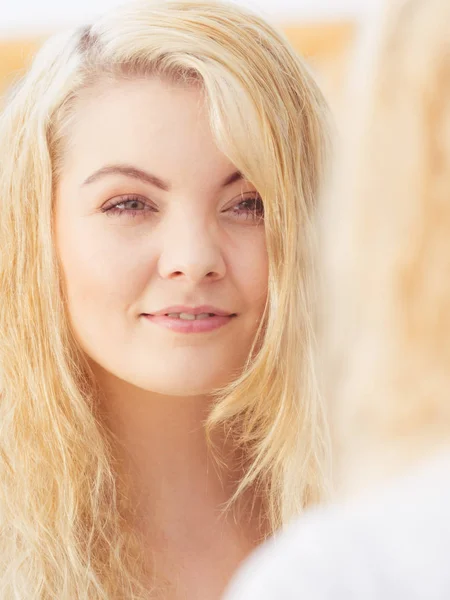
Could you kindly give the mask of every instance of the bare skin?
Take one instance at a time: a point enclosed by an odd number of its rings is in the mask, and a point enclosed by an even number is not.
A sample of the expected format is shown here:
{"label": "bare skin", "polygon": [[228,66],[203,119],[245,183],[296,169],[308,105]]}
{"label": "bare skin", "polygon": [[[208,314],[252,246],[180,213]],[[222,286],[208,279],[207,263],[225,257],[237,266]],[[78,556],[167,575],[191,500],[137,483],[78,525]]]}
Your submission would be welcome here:
{"label": "bare skin", "polygon": [[[127,404],[122,402],[118,392],[126,390],[122,382],[118,382],[115,391],[109,394],[108,424],[121,443],[119,456],[123,471],[127,476],[136,496],[136,527],[144,539],[149,559],[149,567],[156,576],[156,580],[161,589],[161,598],[168,600],[212,600],[221,598],[229,579],[239,565],[258,544],[265,534],[261,504],[250,489],[231,511],[225,513],[222,508],[231,496],[242,473],[231,446],[226,444],[222,436],[217,435],[214,440],[215,449],[221,456],[220,464],[211,454],[202,424],[207,415],[208,405],[204,397],[149,398],[148,394],[136,389],[127,395]],[[129,410],[130,403],[133,407],[132,417]],[[148,587],[156,585],[153,580]]]}

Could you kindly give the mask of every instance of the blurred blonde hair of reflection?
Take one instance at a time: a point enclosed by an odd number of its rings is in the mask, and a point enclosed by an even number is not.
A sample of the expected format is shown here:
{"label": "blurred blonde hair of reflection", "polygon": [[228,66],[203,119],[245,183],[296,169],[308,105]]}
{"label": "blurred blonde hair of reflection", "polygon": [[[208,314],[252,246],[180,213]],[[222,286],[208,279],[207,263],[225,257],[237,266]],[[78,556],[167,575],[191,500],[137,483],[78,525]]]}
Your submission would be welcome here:
{"label": "blurred blonde hair of reflection", "polygon": [[347,111],[340,129],[342,138],[330,187],[325,193],[320,216],[322,277],[320,342],[334,453],[336,493],[334,502],[306,512],[283,534],[277,535],[253,553],[232,581],[224,600],[447,600],[450,596],[450,575],[448,563],[450,552],[450,21],[449,0],[409,0],[390,4],[390,10],[380,12],[357,44],[347,99]]}
{"label": "blurred blonde hair of reflection", "polygon": [[322,336],[327,399],[333,431],[336,484],[340,494],[347,495],[400,472],[409,465],[447,445],[450,440],[450,204],[450,5],[447,0],[411,0],[391,2],[391,9],[382,15],[365,38],[349,90],[348,113],[342,128],[343,142],[342,161],[336,169],[334,186],[324,201],[322,227],[324,280]]}
{"label": "blurred blonde hair of reflection", "polygon": [[253,182],[265,201],[267,238],[270,265],[269,298],[260,349],[252,355],[242,376],[219,394],[208,424],[209,428],[225,426],[250,459],[250,467],[235,496],[255,482],[267,501],[272,532],[323,496],[326,486],[328,443],[313,359],[313,313],[315,290],[311,261],[314,244],[313,215],[327,151],[327,109],[324,99],[304,65],[285,39],[258,17],[234,5],[217,2],[169,2],[136,2],[102,16],[92,27],[55,36],[39,52],[27,76],[13,89],[0,120],[0,178],[2,255],[0,265],[0,367],[2,373],[0,483],[0,597],[4,599],[59,598],[120,599],[149,597],[141,584],[144,567],[137,540],[126,527],[127,497],[116,481],[111,451],[112,442],[96,415],[96,385],[81,352],[72,337],[65,309],[52,238],[52,189],[59,170],[60,149],[74,116],[78,91],[99,78],[161,74],[186,82],[202,82],[209,104],[212,128],[220,148],[246,177]]}

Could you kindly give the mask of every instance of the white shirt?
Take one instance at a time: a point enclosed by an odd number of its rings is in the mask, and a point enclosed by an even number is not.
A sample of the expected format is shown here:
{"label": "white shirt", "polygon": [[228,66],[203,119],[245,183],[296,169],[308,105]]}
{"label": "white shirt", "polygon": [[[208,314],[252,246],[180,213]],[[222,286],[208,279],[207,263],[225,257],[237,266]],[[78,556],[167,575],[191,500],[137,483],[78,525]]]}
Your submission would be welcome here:
{"label": "white shirt", "polygon": [[260,547],[243,566],[230,585],[223,600],[445,600],[450,600],[450,454],[445,454],[424,463],[406,475],[368,495],[347,502],[309,511],[282,534]]}

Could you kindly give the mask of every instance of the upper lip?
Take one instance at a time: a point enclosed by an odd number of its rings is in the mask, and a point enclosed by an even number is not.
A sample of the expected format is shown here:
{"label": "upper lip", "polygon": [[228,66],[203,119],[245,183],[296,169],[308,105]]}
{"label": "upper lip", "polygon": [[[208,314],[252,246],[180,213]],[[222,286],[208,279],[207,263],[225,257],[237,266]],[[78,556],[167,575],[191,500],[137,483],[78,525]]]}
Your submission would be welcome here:
{"label": "upper lip", "polygon": [[236,313],[228,312],[213,306],[207,305],[192,307],[180,305],[176,305],[165,308],[156,312],[146,313],[150,315],[155,316],[165,315],[173,313],[185,313],[194,315],[198,315],[204,313],[210,313],[219,316],[230,316]]}

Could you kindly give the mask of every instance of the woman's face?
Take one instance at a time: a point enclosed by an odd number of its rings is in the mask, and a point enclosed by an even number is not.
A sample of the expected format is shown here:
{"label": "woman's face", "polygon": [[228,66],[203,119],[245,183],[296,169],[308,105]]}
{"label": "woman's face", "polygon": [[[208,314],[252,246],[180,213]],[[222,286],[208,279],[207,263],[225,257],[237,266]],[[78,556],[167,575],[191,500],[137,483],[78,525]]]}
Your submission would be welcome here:
{"label": "woman's face", "polygon": [[201,90],[195,87],[184,87],[155,78],[110,84],[88,91],[80,100],[75,120],[71,127],[56,197],[56,241],[67,292],[69,314],[76,337],[91,360],[105,372],[141,388],[163,394],[186,395],[206,394],[229,381],[244,364],[263,313],[267,291],[267,261],[262,206],[255,189],[238,174],[235,167],[218,149],[213,140]]}

